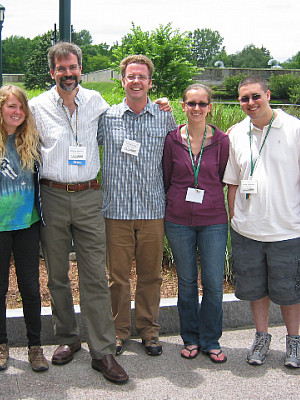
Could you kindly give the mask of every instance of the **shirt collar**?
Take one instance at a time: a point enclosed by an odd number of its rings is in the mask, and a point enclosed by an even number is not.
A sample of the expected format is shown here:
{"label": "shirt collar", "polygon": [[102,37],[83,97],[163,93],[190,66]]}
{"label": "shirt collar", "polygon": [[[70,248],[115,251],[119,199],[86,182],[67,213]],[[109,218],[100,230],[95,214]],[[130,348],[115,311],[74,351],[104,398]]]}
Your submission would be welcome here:
{"label": "shirt collar", "polygon": [[[275,111],[276,115],[275,119],[274,119],[272,124],[272,128],[281,128],[283,122],[282,115],[282,111],[281,109],[277,109],[273,111]],[[258,132],[262,132],[264,131],[260,129],[252,124],[251,125],[252,129]],[[247,116],[248,122],[248,129],[247,131],[249,135],[250,133],[250,124],[249,122],[250,118],[251,117]]]}
{"label": "shirt collar", "polygon": [[[55,103],[59,104],[61,107],[63,103],[63,100],[59,94],[56,89],[56,85],[50,89],[50,91],[52,96]],[[79,84],[78,87],[79,89],[75,97],[75,102],[77,106],[83,98],[83,91],[81,86]]]}
{"label": "shirt collar", "polygon": [[[154,107],[156,106],[156,107],[158,106],[153,103],[152,103],[148,96],[147,99],[147,104],[139,115],[141,115],[147,113],[147,112],[153,115],[155,115]],[[126,98],[124,98],[123,101],[120,106],[121,106],[121,114],[123,115],[127,112],[134,113],[127,104],[126,102]]]}

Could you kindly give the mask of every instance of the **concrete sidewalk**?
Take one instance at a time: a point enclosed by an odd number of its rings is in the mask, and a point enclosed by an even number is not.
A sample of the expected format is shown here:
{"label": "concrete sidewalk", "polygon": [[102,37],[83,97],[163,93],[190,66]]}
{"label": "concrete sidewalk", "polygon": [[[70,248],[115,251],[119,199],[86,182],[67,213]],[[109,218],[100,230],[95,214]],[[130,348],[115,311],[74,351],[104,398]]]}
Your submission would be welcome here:
{"label": "concrete sidewalk", "polygon": [[[229,360],[224,364],[218,365],[212,363],[206,355],[200,353],[195,360],[186,360],[180,357],[180,353],[182,342],[179,336],[166,335],[161,337],[163,348],[163,356],[155,357],[147,356],[139,339],[133,339],[127,342],[124,354],[117,359],[129,374],[130,380],[126,385],[118,386],[106,381],[101,374],[91,368],[90,359],[86,344],[83,345],[83,349],[76,354],[72,362],[64,366],[55,366],[51,365],[49,371],[42,373],[33,373],[27,359],[27,349],[23,347],[11,347],[8,370],[0,372],[0,400],[64,400],[71,399],[78,400],[109,399],[148,400],[177,400],[182,399],[197,400],[201,399],[226,400],[250,400],[254,399],[265,400],[300,400],[300,369],[287,369],[283,365],[285,346],[285,329],[282,325],[269,328],[272,335],[271,350],[265,364],[261,366],[250,366],[245,361],[246,352],[254,339],[254,329],[230,330],[225,331],[221,340],[222,347]],[[50,360],[56,345],[43,346],[46,357]]]}

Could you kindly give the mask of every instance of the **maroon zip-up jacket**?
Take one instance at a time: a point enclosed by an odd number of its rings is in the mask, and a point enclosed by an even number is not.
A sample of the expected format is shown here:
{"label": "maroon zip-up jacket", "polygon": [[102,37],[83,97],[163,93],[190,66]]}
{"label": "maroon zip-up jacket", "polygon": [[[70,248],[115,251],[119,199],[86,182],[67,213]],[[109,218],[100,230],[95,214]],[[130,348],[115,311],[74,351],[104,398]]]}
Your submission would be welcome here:
{"label": "maroon zip-up jacket", "polygon": [[[214,134],[209,144],[204,147],[198,178],[198,188],[205,190],[202,204],[185,201],[186,194],[189,187],[194,188],[194,174],[187,144],[180,134],[180,130],[183,125],[180,125],[176,130],[169,132],[166,138],[163,157],[163,164],[164,182],[167,201],[165,220],[182,225],[193,226],[203,226],[228,223],[228,219],[225,206],[222,180],[228,158],[229,146],[229,141],[228,136],[216,127],[212,125],[210,125],[214,130]],[[198,166],[199,154],[198,153],[195,166]]]}

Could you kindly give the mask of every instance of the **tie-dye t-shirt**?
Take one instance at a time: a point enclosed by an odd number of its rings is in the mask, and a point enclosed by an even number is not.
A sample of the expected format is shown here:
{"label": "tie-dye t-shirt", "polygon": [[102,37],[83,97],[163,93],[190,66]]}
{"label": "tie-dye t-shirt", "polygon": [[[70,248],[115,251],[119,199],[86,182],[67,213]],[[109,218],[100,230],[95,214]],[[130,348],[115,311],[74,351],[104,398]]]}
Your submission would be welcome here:
{"label": "tie-dye t-shirt", "polygon": [[25,170],[21,168],[21,161],[15,147],[15,134],[8,136],[6,147],[6,154],[0,161],[0,231],[9,231],[29,228],[33,223],[38,221],[39,217],[34,205],[34,173],[26,169]]}

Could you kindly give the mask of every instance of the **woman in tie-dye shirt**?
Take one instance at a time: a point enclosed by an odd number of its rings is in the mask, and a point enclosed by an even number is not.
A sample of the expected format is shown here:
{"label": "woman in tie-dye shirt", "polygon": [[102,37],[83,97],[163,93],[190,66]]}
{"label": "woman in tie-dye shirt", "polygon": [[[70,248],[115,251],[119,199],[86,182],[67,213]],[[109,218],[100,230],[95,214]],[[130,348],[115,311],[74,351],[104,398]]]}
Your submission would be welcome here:
{"label": "woman in tie-dye shirt", "polygon": [[24,316],[27,330],[28,346],[28,358],[34,371],[43,371],[48,369],[48,364],[43,354],[40,338],[41,326],[41,305],[39,285],[39,234],[41,214],[38,180],[39,155],[38,150],[39,138],[28,106],[28,102],[25,92],[21,89],[11,84],[0,88],[0,370],[6,369],[9,355],[8,341],[6,327],[6,297],[8,289],[11,254],[13,254],[20,293],[22,298]]}

